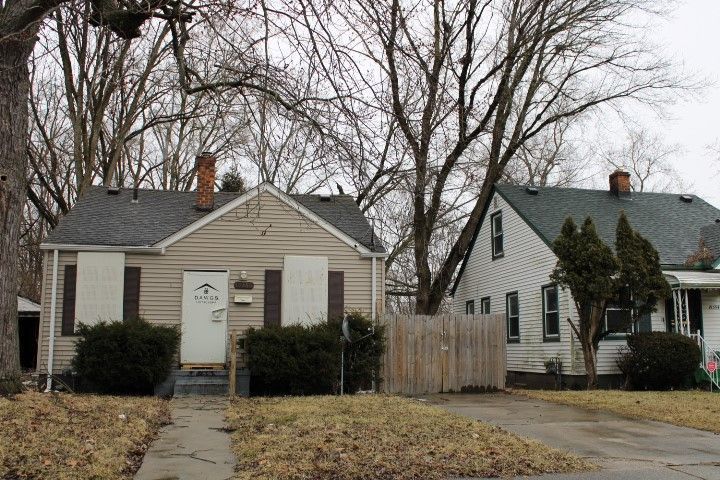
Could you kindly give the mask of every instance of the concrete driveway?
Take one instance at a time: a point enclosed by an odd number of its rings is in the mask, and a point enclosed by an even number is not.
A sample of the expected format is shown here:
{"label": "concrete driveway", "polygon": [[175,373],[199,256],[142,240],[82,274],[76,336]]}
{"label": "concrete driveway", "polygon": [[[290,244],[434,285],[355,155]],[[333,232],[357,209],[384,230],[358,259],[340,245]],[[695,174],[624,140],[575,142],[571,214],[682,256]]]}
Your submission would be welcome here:
{"label": "concrete driveway", "polygon": [[608,413],[596,412],[530,399],[520,396],[500,393],[472,395],[459,394],[437,395],[424,397],[429,401],[450,411],[496,425],[523,436],[538,440],[548,445],[575,453],[603,467],[601,471],[587,474],[542,476],[543,479],[666,479],[670,480],[709,479],[720,479],[720,436],[712,433],[647,420],[627,418]]}

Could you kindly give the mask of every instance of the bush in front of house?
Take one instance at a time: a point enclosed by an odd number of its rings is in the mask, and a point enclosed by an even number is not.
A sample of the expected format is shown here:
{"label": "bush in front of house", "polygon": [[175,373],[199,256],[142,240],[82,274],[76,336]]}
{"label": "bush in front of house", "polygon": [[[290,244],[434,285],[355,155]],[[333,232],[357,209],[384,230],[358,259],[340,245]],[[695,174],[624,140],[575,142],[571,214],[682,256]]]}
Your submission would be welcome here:
{"label": "bush in front of house", "polygon": [[271,395],[281,395],[285,394],[300,395],[324,394],[332,390],[337,372],[339,345],[339,337],[328,329],[320,325],[309,326],[294,325],[282,327],[270,327],[248,330],[246,338],[246,346],[248,353],[248,367],[251,373],[251,390],[252,394]]}
{"label": "bush in front of house", "polygon": [[638,390],[665,390],[679,388],[686,384],[700,364],[702,356],[699,348],[695,341],[688,337],[677,333],[655,332],[634,333],[627,337],[627,347],[621,354],[618,360],[618,365],[626,378],[626,387]]}
{"label": "bush in front of house", "polygon": [[[342,345],[341,321],[333,321],[309,326],[297,325],[268,327],[248,330],[245,341],[248,354],[248,367],[251,373],[251,395],[310,395],[338,393],[339,387]],[[369,388],[374,377],[379,382],[379,373],[384,349],[383,328],[376,326],[373,334],[371,322],[357,312],[350,315],[351,337],[355,340],[370,332],[370,337],[346,345],[345,360],[345,392],[350,393]]]}
{"label": "bush in front of house", "polygon": [[153,325],[141,318],[123,321],[103,322],[93,325],[80,325],[77,330],[79,337],[72,366],[79,376],[84,389],[99,393],[128,394],[151,394],[155,385],[161,382],[169,375],[180,341],[180,333],[178,327]]}
{"label": "bush in front of house", "polygon": [[[377,386],[382,380],[380,376],[385,346],[384,326],[378,325],[373,326],[372,322],[359,312],[351,312],[347,314],[352,342],[345,344],[345,392],[354,393],[360,390],[370,390],[374,379]],[[342,319],[330,323],[328,327],[335,331],[341,331]]]}

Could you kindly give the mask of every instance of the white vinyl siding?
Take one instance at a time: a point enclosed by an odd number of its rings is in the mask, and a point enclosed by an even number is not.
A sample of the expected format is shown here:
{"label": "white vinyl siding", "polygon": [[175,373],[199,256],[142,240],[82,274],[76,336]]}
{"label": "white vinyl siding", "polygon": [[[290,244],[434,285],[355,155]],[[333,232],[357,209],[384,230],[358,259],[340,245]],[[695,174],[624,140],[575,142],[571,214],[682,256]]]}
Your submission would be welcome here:
{"label": "white vinyl siding", "polygon": [[703,329],[704,337],[709,346],[713,347],[716,351],[720,351],[720,290],[704,290],[702,293],[702,307]]}
{"label": "white vinyl siding", "polygon": [[[242,205],[167,248],[165,255],[126,253],[126,265],[141,267],[140,315],[153,323],[169,325],[180,324],[183,270],[226,269],[230,271],[230,302],[228,314],[228,329],[243,333],[248,327],[263,327],[264,270],[283,270],[284,255],[323,256],[328,258],[328,271],[344,271],[344,301],[347,308],[360,310],[369,316],[371,311],[371,260],[361,257],[354,249],[270,194],[264,193],[248,204]],[[76,252],[59,252],[55,356],[55,373],[60,373],[69,366],[74,353],[75,337],[61,336],[62,300],[64,265],[76,263]],[[47,357],[52,267],[52,251],[46,255],[42,306],[40,360],[38,367],[40,371],[47,367]],[[378,312],[384,311],[384,260],[377,259],[376,283]],[[253,290],[236,290],[233,286],[241,271],[247,271],[247,280],[254,283]],[[233,295],[252,295],[252,304],[236,304],[232,302]]]}
{"label": "white vinyl siding", "polygon": [[[542,287],[551,283],[550,276],[557,260],[550,248],[497,192],[491,200],[453,299],[454,313],[463,313],[466,300],[473,298],[491,297],[491,313],[505,313],[506,293],[518,291],[520,319],[520,342],[507,344],[507,367],[509,371],[545,373],[545,361],[558,355],[563,361],[563,372],[567,374],[585,374],[581,349],[566,319],[570,318],[577,323],[577,313],[568,290],[558,289],[558,300],[560,341],[550,342],[544,341],[543,334]],[[602,340],[598,353],[598,371],[601,375],[618,373],[616,362],[618,348],[625,345],[625,340]],[[491,214],[503,210],[504,254],[501,258],[493,258],[491,236]],[[657,312],[652,314],[653,330],[664,330],[664,306],[659,304]]]}

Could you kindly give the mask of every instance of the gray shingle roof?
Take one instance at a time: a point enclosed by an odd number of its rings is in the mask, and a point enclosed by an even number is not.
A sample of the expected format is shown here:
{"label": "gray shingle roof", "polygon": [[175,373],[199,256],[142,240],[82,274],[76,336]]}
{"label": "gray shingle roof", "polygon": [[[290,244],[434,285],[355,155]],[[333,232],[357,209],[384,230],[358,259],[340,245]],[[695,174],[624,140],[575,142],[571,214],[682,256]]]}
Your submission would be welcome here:
{"label": "gray shingle roof", "polygon": [[346,234],[360,242],[364,246],[376,252],[382,252],[386,251],[379,239],[373,232],[372,228],[367,219],[355,202],[354,198],[349,195],[332,195],[328,201],[322,201],[320,195],[299,195],[290,195],[298,202]]}
{"label": "gray shingle roof", "polygon": [[713,224],[702,227],[701,231],[701,235],[704,240],[706,244],[710,249],[716,256],[720,256],[720,223],[713,223]]}
{"label": "gray shingle roof", "polygon": [[[121,189],[117,195],[108,195],[107,188],[94,186],[90,188],[45,240],[49,244],[126,246],[151,246],[198,220],[208,213],[194,209],[195,192],[188,192],[139,189],[139,203],[132,203],[132,189]],[[331,197],[331,202],[320,202],[320,195],[292,195],[298,202],[366,247],[371,249],[373,238],[370,225],[352,198],[346,195]],[[221,207],[240,195],[236,193],[215,192],[215,208]],[[385,252],[379,240],[375,237],[375,252]]]}
{"label": "gray shingle roof", "polygon": [[613,247],[615,242],[615,231],[620,211],[624,210],[632,226],[653,244],[658,251],[662,265],[682,265],[690,255],[697,250],[702,229],[720,219],[720,211],[700,198],[693,195],[691,204],[681,201],[679,194],[636,192],[627,198],[619,198],[608,191],[570,188],[539,187],[537,195],[530,195],[524,186],[496,185],[496,191],[505,198],[544,240],[551,243],[559,234],[564,220],[571,215],[579,225],[588,216],[592,217],[600,236],[607,245]]}

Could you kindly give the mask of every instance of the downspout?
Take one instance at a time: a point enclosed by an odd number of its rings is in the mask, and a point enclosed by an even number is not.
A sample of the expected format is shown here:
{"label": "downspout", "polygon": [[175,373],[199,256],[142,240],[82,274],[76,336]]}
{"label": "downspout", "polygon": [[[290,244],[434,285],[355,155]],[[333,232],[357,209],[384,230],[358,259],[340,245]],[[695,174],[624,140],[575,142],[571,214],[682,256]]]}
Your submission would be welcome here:
{"label": "downspout", "polygon": [[371,290],[372,288],[371,295],[371,321],[374,322],[376,321],[376,300],[377,296],[376,287],[376,257],[373,256],[371,259]]}
{"label": "downspout", "polygon": [[56,316],[57,290],[57,283],[58,263],[59,253],[56,248],[53,252],[52,288],[51,286],[50,316],[49,348],[48,353],[48,373],[46,387],[46,392],[50,392],[52,388],[52,375],[53,371],[54,349],[55,338]]}

